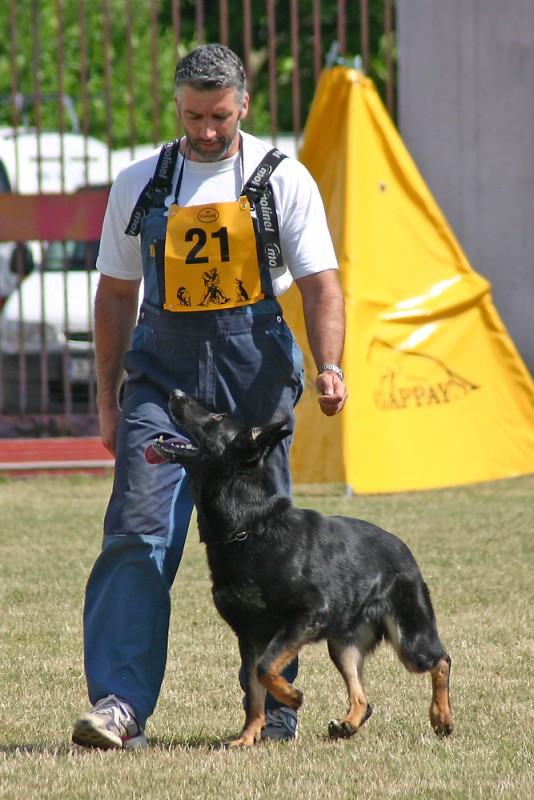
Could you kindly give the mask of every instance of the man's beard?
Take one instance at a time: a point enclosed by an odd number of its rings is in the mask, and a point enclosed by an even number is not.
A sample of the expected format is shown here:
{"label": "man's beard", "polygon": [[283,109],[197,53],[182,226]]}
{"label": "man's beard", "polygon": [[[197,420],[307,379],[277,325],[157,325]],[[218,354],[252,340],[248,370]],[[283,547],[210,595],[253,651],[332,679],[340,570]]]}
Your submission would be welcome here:
{"label": "man's beard", "polygon": [[238,131],[238,125],[231,136],[226,138],[222,137],[214,137],[209,143],[215,142],[220,146],[216,147],[211,147],[207,150],[202,149],[202,145],[207,143],[201,139],[194,139],[190,138],[186,131],[185,135],[188,147],[196,156],[201,162],[215,162],[223,159],[231,149],[235,141]]}

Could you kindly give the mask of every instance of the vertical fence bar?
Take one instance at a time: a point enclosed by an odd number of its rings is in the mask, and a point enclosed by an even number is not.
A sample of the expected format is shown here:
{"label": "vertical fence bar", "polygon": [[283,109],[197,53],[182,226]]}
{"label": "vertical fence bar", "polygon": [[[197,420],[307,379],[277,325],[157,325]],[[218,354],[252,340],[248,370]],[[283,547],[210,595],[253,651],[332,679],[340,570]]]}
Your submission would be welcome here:
{"label": "vertical fence bar", "polygon": [[300,99],[300,71],[299,48],[299,17],[298,0],[291,0],[290,14],[291,44],[291,49],[293,62],[292,79],[292,104],[293,130],[295,137],[297,141],[301,128]]}
{"label": "vertical fence bar", "polygon": [[[10,7],[10,34],[11,40],[10,55],[11,65],[11,94],[12,119],[14,130],[14,146],[15,162],[14,166],[15,174],[18,183],[20,168],[18,146],[18,128],[20,123],[19,114],[19,90],[17,60],[17,49],[18,36],[16,6],[16,0],[11,0]],[[22,270],[19,274],[19,279],[22,279]]]}
{"label": "vertical fence bar", "polygon": [[314,70],[314,80],[317,82],[323,66],[321,32],[321,4],[320,0],[313,0],[312,12],[313,42],[314,60],[313,58]]}
{"label": "vertical fence bar", "polygon": [[16,10],[16,0],[10,0],[10,21],[9,25],[10,39],[10,57],[11,79],[11,95],[12,121],[15,132],[19,125],[19,108],[17,100],[18,94],[18,73],[17,66],[18,36]]}
{"label": "vertical fence bar", "polygon": [[[248,90],[252,97],[254,96],[254,77],[252,69],[250,56],[252,49],[252,28],[251,5],[251,0],[243,0],[243,46],[244,56],[243,60],[247,79]],[[249,106],[248,119],[248,123],[251,130],[254,130],[254,112],[252,101]]]}
{"label": "vertical fence bar", "polygon": [[385,0],[385,25],[386,47],[386,71],[387,75],[386,84],[386,106],[391,117],[394,118],[394,89],[393,66],[393,17],[392,0]]}
{"label": "vertical fence bar", "polygon": [[228,0],[219,0],[219,41],[223,44],[228,45]]}
{"label": "vertical fence bar", "polygon": [[[84,138],[84,173],[85,183],[89,184],[90,177],[89,170],[89,146],[88,139],[90,128],[88,79],[88,72],[87,15],[86,0],[79,0],[79,24],[80,30],[79,34],[80,44],[80,76],[81,84],[80,88],[81,104],[81,131]],[[92,264],[86,264],[87,317],[90,322],[90,341],[92,347],[94,342],[94,331],[93,308],[91,285],[91,274]],[[96,410],[96,377],[93,358],[89,375],[89,398],[88,411],[94,414]],[[111,157],[108,157],[108,181],[111,182]]]}
{"label": "vertical fence bar", "polygon": [[196,37],[198,42],[200,43],[204,42],[205,36],[204,9],[204,0],[196,0],[196,12],[195,17]]}
{"label": "vertical fence bar", "polygon": [[38,181],[37,179],[38,191],[41,191],[42,181],[42,164],[41,141],[40,135],[42,130],[40,68],[40,47],[39,24],[39,4],[38,0],[33,0],[32,5],[32,37],[33,47],[32,52],[33,82],[34,86],[33,95],[37,149]]}
{"label": "vertical fence bar", "polygon": [[130,152],[132,159],[134,156],[134,150],[136,142],[135,99],[134,62],[133,41],[133,15],[132,0],[125,0],[126,38],[127,36],[127,97],[129,130],[128,132]]}
{"label": "vertical fence bar", "polygon": [[79,0],[79,29],[80,75],[81,126],[81,130],[85,141],[85,154],[84,172],[85,182],[89,183],[89,161],[87,139],[89,132],[89,106],[88,83],[88,59],[86,5],[86,0]]}
{"label": "vertical fence bar", "polygon": [[152,101],[152,138],[155,145],[159,143],[160,137],[159,93],[158,47],[159,46],[158,33],[157,0],[151,0],[150,13],[151,56],[152,91],[151,95]]}
{"label": "vertical fence bar", "polygon": [[276,34],[276,25],[275,0],[267,0],[268,20],[268,49],[269,79],[270,116],[271,120],[270,125],[272,137],[275,141],[278,130],[277,88],[277,77],[276,54],[277,49]]}
{"label": "vertical fence bar", "polygon": [[361,51],[363,70],[366,75],[369,71],[369,17],[368,0],[360,0],[360,29]]}
{"label": "vertical fence bar", "polygon": [[172,20],[174,36],[174,40],[177,47],[179,46],[181,35],[181,21],[180,4],[180,0],[172,0]]}
{"label": "vertical fence bar", "polygon": [[337,27],[337,31],[339,55],[343,57],[346,53],[346,49],[347,45],[346,40],[346,4],[345,0],[338,0],[337,7],[338,14]]}
{"label": "vertical fence bar", "polygon": [[111,153],[112,147],[112,98],[111,89],[112,79],[111,56],[111,48],[110,43],[111,39],[110,30],[110,11],[109,4],[110,0],[102,0],[102,6],[103,28],[103,55],[104,77],[104,97],[105,119],[105,132],[108,149]]}
{"label": "vertical fence bar", "polygon": [[[89,74],[88,63],[89,65],[87,34],[87,0],[78,0],[79,6],[80,95],[81,99],[81,124],[80,128],[84,144],[84,185],[90,185],[90,162],[89,143],[88,139],[90,131],[89,94],[88,87]],[[86,273],[85,280],[87,300],[87,318],[89,322],[89,333],[90,339],[89,346],[93,347],[94,335],[93,304],[91,286],[91,271],[95,266],[86,259]],[[96,414],[96,376],[93,356],[88,374],[88,404],[87,413]],[[111,156],[108,152],[107,178],[111,183]],[[92,250],[87,244],[87,251]]]}
{"label": "vertical fence bar", "polygon": [[[62,0],[56,0],[55,4],[56,20],[56,49],[57,111],[58,118],[60,175],[60,191],[65,192],[65,149],[64,90],[63,79],[64,45],[62,7]],[[70,329],[68,292],[68,266],[66,260],[66,243],[62,243],[62,250],[63,262],[62,275],[64,328],[66,335],[63,342],[60,377],[64,412],[68,418],[72,413],[72,387],[70,379],[70,356],[68,342],[68,333]]]}
{"label": "vertical fence bar", "polygon": [[[18,172],[17,144],[19,117],[18,93],[19,89],[18,82],[17,57],[18,43],[18,36],[15,0],[10,0],[10,16],[9,23],[10,45],[11,90],[11,111],[14,130],[15,164],[15,172]],[[3,409],[7,400],[5,393],[6,376],[4,372],[4,366],[3,359],[0,358],[0,409]],[[17,263],[18,283],[21,280],[23,272],[22,258],[18,258]],[[0,298],[2,306],[5,298],[5,297]],[[7,298],[8,287],[6,285],[6,296]],[[20,401],[20,389],[19,391],[19,403]]]}
{"label": "vertical fence bar", "polygon": [[65,189],[65,154],[64,139],[65,129],[64,106],[63,67],[64,54],[63,50],[64,44],[62,12],[62,0],[56,0],[55,4],[56,18],[56,48],[55,46],[56,63],[57,101],[56,100],[60,149],[59,157],[60,165],[60,189],[63,193]]}
{"label": "vertical fence bar", "polygon": [[[172,0],[172,15],[174,35],[176,50],[175,56],[180,54],[181,28],[181,17],[180,0]],[[175,127],[176,135],[179,136],[181,132],[181,125],[177,114],[175,117]]]}
{"label": "vertical fence bar", "polygon": [[[35,120],[37,176],[37,189],[40,193],[42,189],[43,166],[41,134],[42,130],[42,99],[40,77],[40,43],[39,20],[39,0],[33,0],[32,6],[32,23],[33,45],[32,58],[34,89],[33,96]],[[46,413],[48,409],[48,381],[49,375],[46,349],[45,328],[46,311],[45,304],[45,289],[42,265],[39,272],[40,290],[40,392],[41,412]],[[25,364],[20,376],[21,388],[21,409],[25,411],[27,404],[27,394],[28,376],[24,346],[22,298],[19,293],[20,308],[19,312],[21,321],[21,341],[20,346],[21,364]]]}

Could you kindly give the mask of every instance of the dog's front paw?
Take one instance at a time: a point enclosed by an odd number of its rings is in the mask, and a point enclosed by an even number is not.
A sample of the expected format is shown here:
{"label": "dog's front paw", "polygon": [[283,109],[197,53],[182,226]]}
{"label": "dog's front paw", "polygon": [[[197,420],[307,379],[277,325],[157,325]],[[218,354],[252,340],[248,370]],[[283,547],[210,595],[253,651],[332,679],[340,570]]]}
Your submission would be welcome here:
{"label": "dog's front paw", "polygon": [[443,711],[443,710],[432,706],[430,714],[431,724],[434,731],[439,737],[446,737],[452,734],[454,727],[453,719],[450,710]]}
{"label": "dog's front paw", "polygon": [[334,719],[329,722],[328,729],[328,734],[331,739],[344,738],[348,738],[356,733],[357,729],[352,726],[349,722],[335,719]]}
{"label": "dog's front paw", "polygon": [[234,739],[230,739],[223,742],[223,747],[226,749],[246,748],[254,746],[260,737],[257,738],[253,735],[247,735],[241,734],[240,736]]}
{"label": "dog's front paw", "polygon": [[364,713],[360,720],[355,718],[351,719],[347,717],[338,720],[334,719],[330,721],[328,727],[329,737],[333,739],[344,738],[348,738],[354,735],[357,731],[372,714],[372,707],[368,704]]}
{"label": "dog's front paw", "polygon": [[223,743],[224,748],[229,749],[253,747],[261,738],[261,734],[264,723],[264,718],[256,719],[251,723],[246,724],[238,737],[227,740]]}

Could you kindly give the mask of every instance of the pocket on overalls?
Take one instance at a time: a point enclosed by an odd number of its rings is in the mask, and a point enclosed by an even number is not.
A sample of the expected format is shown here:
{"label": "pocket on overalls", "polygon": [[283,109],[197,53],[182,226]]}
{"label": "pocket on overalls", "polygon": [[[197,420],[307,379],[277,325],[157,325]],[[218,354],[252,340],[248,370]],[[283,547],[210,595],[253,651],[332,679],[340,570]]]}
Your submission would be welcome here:
{"label": "pocket on overalls", "polygon": [[295,403],[299,400],[304,388],[304,363],[303,354],[297,342],[290,329],[283,319],[279,317],[277,323],[267,330],[271,340],[280,351],[291,372],[296,388],[297,395]]}

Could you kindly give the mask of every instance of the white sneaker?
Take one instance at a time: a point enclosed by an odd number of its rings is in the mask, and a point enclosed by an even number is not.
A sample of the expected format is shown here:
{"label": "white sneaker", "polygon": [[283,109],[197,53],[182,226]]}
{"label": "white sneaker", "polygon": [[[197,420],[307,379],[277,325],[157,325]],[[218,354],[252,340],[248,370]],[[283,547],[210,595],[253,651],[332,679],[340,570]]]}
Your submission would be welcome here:
{"label": "white sneaker", "polygon": [[73,725],[72,741],[80,746],[107,749],[144,749],[148,746],[144,732],[136,718],[130,705],[114,695],[110,695],[97,702],[93,708],[80,716]]}

